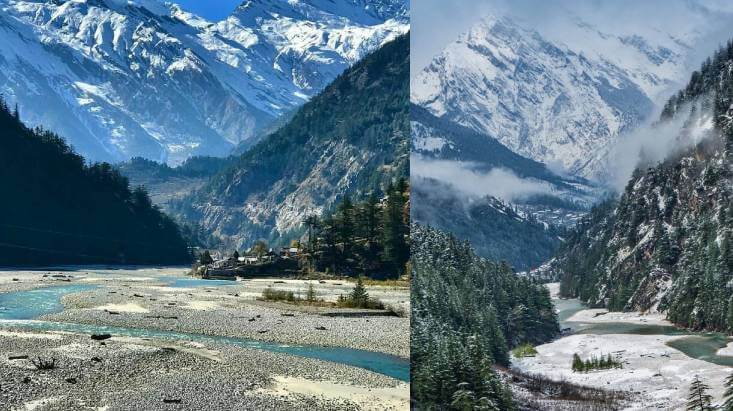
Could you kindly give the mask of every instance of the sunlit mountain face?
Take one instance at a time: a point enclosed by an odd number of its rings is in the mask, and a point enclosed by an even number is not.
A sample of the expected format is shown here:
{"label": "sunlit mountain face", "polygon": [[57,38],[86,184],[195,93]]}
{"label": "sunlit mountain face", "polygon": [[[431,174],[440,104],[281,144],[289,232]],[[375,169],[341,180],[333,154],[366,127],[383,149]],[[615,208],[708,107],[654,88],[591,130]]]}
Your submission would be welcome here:
{"label": "sunlit mountain face", "polygon": [[224,20],[214,23],[183,10],[178,5],[151,0],[23,1],[0,1],[0,90],[11,104],[18,102],[25,122],[45,126],[66,137],[79,152],[92,160],[121,161],[136,156],[177,164],[193,155],[227,155],[236,145],[251,145],[260,135],[260,131],[279,117],[294,110],[327,85],[345,69],[381,45],[409,29],[409,3],[403,0],[330,2],[262,0],[244,2]]}

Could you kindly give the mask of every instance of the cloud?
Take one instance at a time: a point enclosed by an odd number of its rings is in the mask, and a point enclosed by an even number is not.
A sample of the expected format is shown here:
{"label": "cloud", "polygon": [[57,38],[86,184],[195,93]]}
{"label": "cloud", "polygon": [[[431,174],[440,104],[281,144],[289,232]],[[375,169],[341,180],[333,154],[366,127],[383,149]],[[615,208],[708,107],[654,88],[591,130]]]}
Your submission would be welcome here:
{"label": "cloud", "polygon": [[414,153],[411,157],[411,176],[430,178],[449,184],[459,191],[466,195],[479,197],[490,196],[502,199],[506,201],[512,201],[539,194],[549,194],[553,192],[551,185],[545,182],[533,179],[525,179],[518,176],[509,170],[502,168],[494,168],[486,172],[478,170],[475,164],[469,162],[429,159]]}
{"label": "cloud", "polygon": [[[698,143],[703,139],[709,136],[713,128],[713,112],[706,112],[695,116],[692,120],[687,115],[678,115],[672,120],[641,126],[620,138],[615,145],[611,147],[607,160],[608,182],[612,189],[618,192],[622,191],[629,180],[635,168],[645,165],[654,165],[663,161],[671,156],[679,153]],[[690,106],[678,109],[680,114],[689,112]]]}
{"label": "cloud", "polygon": [[[539,32],[550,39],[570,45],[572,49],[595,47],[585,43],[585,39],[571,23],[573,19],[579,18],[602,31],[625,35],[639,34],[663,43],[696,39],[687,56],[686,68],[690,71],[694,69],[720,45],[725,43],[733,34],[733,4],[726,0],[563,0],[474,0],[457,5],[443,0],[422,0],[411,3],[411,76],[415,76],[451,42],[455,40],[486,15],[508,16]],[[623,51],[613,49],[614,53]]]}

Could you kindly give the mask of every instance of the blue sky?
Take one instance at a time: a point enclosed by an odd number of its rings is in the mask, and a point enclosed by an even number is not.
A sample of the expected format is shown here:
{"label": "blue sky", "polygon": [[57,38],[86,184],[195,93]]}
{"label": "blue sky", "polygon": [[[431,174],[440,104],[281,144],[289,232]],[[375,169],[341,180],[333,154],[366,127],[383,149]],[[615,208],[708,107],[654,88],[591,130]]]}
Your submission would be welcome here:
{"label": "blue sky", "polygon": [[235,8],[241,4],[244,0],[172,0],[173,3],[177,3],[185,9],[209,20],[216,21],[221,20],[230,14]]}

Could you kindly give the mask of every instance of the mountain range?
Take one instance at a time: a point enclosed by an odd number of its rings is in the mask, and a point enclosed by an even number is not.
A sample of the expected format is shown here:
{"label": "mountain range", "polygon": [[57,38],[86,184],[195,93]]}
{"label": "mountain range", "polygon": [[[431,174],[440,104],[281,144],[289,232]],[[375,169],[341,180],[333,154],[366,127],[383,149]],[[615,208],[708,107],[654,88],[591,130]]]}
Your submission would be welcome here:
{"label": "mountain range", "polygon": [[2,0],[0,6],[0,89],[10,105],[20,104],[24,121],[31,126],[42,125],[67,138],[74,148],[90,160],[117,162],[137,156],[177,165],[192,155],[228,155],[235,146],[251,146],[276,119],[297,109],[349,67],[375,49],[409,30],[409,2],[405,0],[354,0],[335,2],[328,0],[247,0],[221,22],[210,22],[173,4],[149,0],[68,0],[38,1]]}
{"label": "mountain range", "polygon": [[536,267],[553,255],[561,241],[563,228],[571,226],[583,215],[593,202],[598,189],[585,179],[557,175],[541,163],[513,152],[495,139],[444,118],[439,118],[420,106],[411,105],[411,144],[412,221],[438,228],[470,242],[479,255],[498,261],[505,260],[520,271]]}
{"label": "mountain range", "polygon": [[648,30],[626,29],[623,24],[598,26],[570,10],[563,14],[555,28],[546,28],[550,23],[535,24],[509,14],[486,16],[451,43],[412,79],[411,100],[437,116],[456,122],[497,140],[514,152],[546,164],[557,172],[603,181],[609,165],[609,151],[620,135],[637,127],[653,114],[656,101],[685,78],[694,43],[715,25],[707,18],[708,27],[698,23],[700,15],[710,15],[710,10],[690,5],[690,25],[673,30],[657,27],[650,21]]}
{"label": "mountain range", "polygon": [[[608,197],[629,174],[646,147],[663,144],[650,136],[640,135],[661,109],[661,104],[687,76],[691,61],[700,57],[694,56],[730,17],[725,10],[712,10],[703,4],[679,4],[687,18],[670,25],[665,19],[652,19],[644,24],[625,24],[609,16],[602,19],[580,7],[546,10],[552,18],[535,18],[537,14],[498,8],[479,20],[411,76],[412,136],[413,216],[423,224],[436,226],[471,242],[479,254],[495,260],[507,259],[516,269],[529,269],[552,257],[564,238],[564,230],[577,224],[592,205]],[[519,253],[515,250],[532,250],[532,253]]]}

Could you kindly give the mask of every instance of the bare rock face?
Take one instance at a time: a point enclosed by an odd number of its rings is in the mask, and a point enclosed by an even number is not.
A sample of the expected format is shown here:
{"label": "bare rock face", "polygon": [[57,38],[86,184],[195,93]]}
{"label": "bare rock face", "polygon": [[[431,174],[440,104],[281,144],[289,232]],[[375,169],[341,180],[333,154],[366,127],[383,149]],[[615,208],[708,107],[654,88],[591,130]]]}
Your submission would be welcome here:
{"label": "bare rock face", "polygon": [[170,209],[182,218],[195,221],[228,244],[237,248],[248,247],[257,239],[285,243],[301,234],[302,223],[308,215],[319,215],[329,210],[346,195],[359,198],[373,191],[378,193],[397,178],[409,176],[409,116],[409,36],[405,35],[386,44],[352,67],[297,112],[289,122],[234,160],[229,168],[218,174],[192,195],[171,203]]}
{"label": "bare rock face", "polygon": [[656,312],[661,300],[671,287],[672,279],[671,274],[667,271],[658,267],[654,267],[651,271],[648,276],[644,277],[627,304],[626,309],[646,312],[649,311]]}

